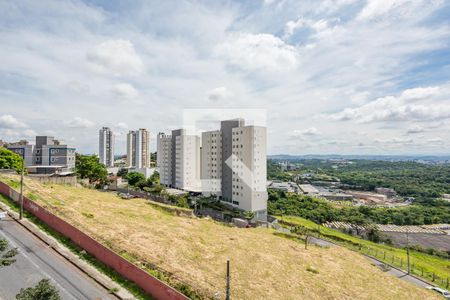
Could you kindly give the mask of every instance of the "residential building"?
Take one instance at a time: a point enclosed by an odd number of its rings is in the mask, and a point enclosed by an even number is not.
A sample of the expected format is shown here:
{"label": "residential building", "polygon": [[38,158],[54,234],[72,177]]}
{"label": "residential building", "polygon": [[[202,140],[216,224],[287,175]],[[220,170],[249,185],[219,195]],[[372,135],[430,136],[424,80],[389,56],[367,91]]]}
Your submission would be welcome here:
{"label": "residential building", "polygon": [[167,135],[163,133],[158,134],[157,147],[157,164],[160,174],[160,182],[166,186],[189,191],[200,191],[201,187],[200,180],[200,138],[195,135],[190,135],[183,129],[179,129],[177,130],[173,130],[171,135]]}
{"label": "residential building", "polygon": [[48,136],[36,136],[36,144],[34,149],[35,157],[35,166],[42,166],[42,173],[55,173],[51,170],[58,168],[64,172],[73,172],[75,168],[75,151],[76,149],[65,144],[60,143],[60,141],[54,139],[54,137]]}
{"label": "residential building", "polygon": [[5,145],[7,149],[17,154],[23,158],[26,166],[34,165],[34,161],[33,150],[34,149],[33,145],[29,144],[28,141],[23,141],[23,140],[18,142],[12,143],[6,143]]}
{"label": "residential building", "polygon": [[222,137],[220,129],[215,131],[203,132],[202,135],[201,160],[201,169],[202,191],[205,196],[213,196],[222,197]]}
{"label": "residential building", "polygon": [[172,136],[164,133],[159,133],[157,137],[157,167],[159,171],[160,177],[160,183],[166,186],[172,186]]}
{"label": "residential building", "polygon": [[110,168],[114,166],[114,133],[107,127],[101,127],[103,128],[99,130],[99,161],[107,167]]}
{"label": "residential building", "polygon": [[29,173],[50,174],[56,174],[54,173],[63,174],[72,173],[75,168],[75,148],[69,146],[61,143],[52,136],[36,136],[36,141],[35,145],[29,145],[27,141],[21,141],[17,143],[11,143],[7,145],[7,148],[17,153],[25,158],[25,162]]}
{"label": "residential building", "polygon": [[127,167],[138,168],[150,168],[150,153],[149,149],[150,143],[150,133],[145,129],[141,128],[136,131],[129,131],[127,138]]}
{"label": "residential building", "polygon": [[267,159],[266,139],[267,133],[265,127],[257,126],[245,126],[245,121],[241,119],[230,120],[222,121],[220,130],[207,132],[202,133],[202,171],[201,175],[202,183],[202,190],[204,195],[215,195],[220,197],[222,201],[243,210],[255,212],[256,219],[265,220],[267,216],[267,201],[268,197],[266,185],[267,169],[266,163]]}

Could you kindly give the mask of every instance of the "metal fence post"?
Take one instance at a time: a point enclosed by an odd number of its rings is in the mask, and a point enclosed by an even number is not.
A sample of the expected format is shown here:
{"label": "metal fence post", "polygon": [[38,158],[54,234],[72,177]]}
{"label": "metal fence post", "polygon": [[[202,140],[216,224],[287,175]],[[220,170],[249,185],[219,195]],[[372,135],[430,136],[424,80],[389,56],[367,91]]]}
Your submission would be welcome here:
{"label": "metal fence post", "polygon": [[226,300],[230,300],[230,262],[231,261],[227,260],[227,273],[226,290]]}

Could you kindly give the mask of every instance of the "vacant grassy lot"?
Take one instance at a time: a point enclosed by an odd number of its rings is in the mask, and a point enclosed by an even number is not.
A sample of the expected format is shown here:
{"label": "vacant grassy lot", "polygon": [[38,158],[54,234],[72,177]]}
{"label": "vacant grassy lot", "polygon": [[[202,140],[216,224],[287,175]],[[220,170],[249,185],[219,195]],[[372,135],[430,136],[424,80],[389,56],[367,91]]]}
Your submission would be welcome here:
{"label": "vacant grassy lot", "polygon": [[[405,249],[379,244],[353,236],[344,233],[339,231],[322,226],[320,226],[320,232],[325,237],[331,239],[352,249],[366,253],[385,261],[386,263],[393,264],[406,270],[407,253]],[[416,275],[431,281],[434,273],[436,278],[435,283],[447,288],[446,277],[450,278],[450,260],[411,250],[410,252],[411,262],[414,266],[412,272]],[[283,221],[292,224],[304,226],[310,229],[317,230],[318,225],[306,219],[294,216],[277,217]]]}
{"label": "vacant grassy lot", "polygon": [[[308,250],[299,242],[274,235],[272,230],[264,229],[241,229],[224,226],[211,220],[185,217],[179,217],[142,199],[123,200],[113,194],[76,187],[56,185],[43,185],[31,180],[26,180],[25,194],[30,196],[48,209],[133,261],[145,267],[155,266],[166,273],[165,279],[174,284],[185,283],[192,287],[202,298],[212,298],[216,292],[220,292],[220,298],[224,298],[226,260],[231,259],[231,287],[232,299],[438,299],[435,295],[386,274],[370,264],[365,258],[354,252],[338,247],[325,249],[310,246]],[[4,175],[0,175],[0,180],[7,182]]]}

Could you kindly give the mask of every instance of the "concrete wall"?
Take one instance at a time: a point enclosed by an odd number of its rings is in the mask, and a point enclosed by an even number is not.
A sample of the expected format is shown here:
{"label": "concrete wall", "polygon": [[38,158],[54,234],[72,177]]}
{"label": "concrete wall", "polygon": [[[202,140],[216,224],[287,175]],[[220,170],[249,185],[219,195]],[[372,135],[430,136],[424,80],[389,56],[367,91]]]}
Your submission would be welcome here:
{"label": "concrete wall", "polygon": [[60,177],[56,176],[29,176],[27,177],[45,184],[62,184],[74,186],[77,184],[77,180],[76,176],[64,176]]}
{"label": "concrete wall", "polygon": [[[128,261],[90,237],[81,231],[48,211],[26,197],[24,197],[24,208],[53,229],[67,237],[73,242],[100,261],[113,269],[125,278],[135,283],[145,291],[156,299],[182,299],[184,300],[189,299],[177,291]],[[0,193],[15,200],[17,199],[17,193],[3,182],[0,182]]]}

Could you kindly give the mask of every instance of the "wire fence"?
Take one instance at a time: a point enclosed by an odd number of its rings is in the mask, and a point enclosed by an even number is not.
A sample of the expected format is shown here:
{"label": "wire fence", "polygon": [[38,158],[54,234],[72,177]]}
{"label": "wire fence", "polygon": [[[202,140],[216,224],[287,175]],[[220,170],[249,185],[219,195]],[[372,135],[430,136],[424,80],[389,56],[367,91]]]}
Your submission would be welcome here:
{"label": "wire fence", "polygon": [[[415,258],[410,256],[410,274],[420,277],[424,279],[442,287],[449,288],[450,276],[443,276],[433,271],[428,267]],[[378,260],[382,261],[387,265],[392,266],[408,272],[408,265],[407,258],[398,256],[388,251],[383,251],[369,247],[360,247],[358,250],[363,253],[378,259]],[[450,260],[449,265],[450,267]]]}
{"label": "wire fence", "polygon": [[[332,235],[327,234],[316,229],[309,228],[308,232],[314,236],[336,243],[345,247],[377,259],[388,266],[394,267],[406,272],[408,272],[407,250],[399,248],[395,249],[396,251],[383,250],[371,247],[356,242],[352,242]],[[410,254],[409,269],[410,274],[416,276],[441,287],[446,288],[450,288],[450,272],[446,274],[442,272],[436,272],[431,266],[417,258],[416,256]],[[292,228],[296,225],[284,221],[279,223],[292,232]],[[450,260],[448,260],[448,264],[446,267],[450,269]]]}

